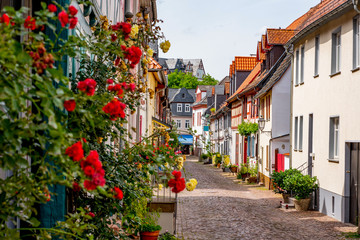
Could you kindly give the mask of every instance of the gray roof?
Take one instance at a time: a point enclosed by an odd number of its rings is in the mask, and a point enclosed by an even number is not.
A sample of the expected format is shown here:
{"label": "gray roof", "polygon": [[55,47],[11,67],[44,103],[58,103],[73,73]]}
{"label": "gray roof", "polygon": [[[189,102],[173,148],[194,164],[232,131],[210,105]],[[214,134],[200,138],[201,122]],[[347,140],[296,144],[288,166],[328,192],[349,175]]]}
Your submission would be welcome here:
{"label": "gray roof", "polygon": [[196,94],[195,93],[196,89],[187,89],[189,93],[193,98],[195,101],[196,98]]}
{"label": "gray roof", "polygon": [[196,100],[195,99],[189,92],[186,88],[179,88],[181,89],[177,89],[177,90],[174,94],[172,98],[171,97],[169,101],[170,103],[174,102],[191,103],[192,103]]}
{"label": "gray roof", "polygon": [[225,85],[225,82],[230,82],[230,80],[229,76],[225,76],[227,77],[224,77],[221,81],[216,84],[218,85]]}
{"label": "gray roof", "polygon": [[185,70],[185,66],[190,63],[191,65],[192,63],[192,70],[194,77],[200,67],[201,64],[205,73],[204,65],[203,67],[202,59],[192,59],[172,58],[159,58],[158,61],[161,66],[166,69],[173,70],[177,69],[181,70]]}
{"label": "gray roof", "polygon": [[169,100],[173,98],[175,95],[175,93],[180,89],[176,88],[168,88],[168,98]]}
{"label": "gray roof", "polygon": [[200,100],[200,101],[193,104],[193,106],[202,105],[203,104],[207,105],[207,96],[205,96],[205,97]]}
{"label": "gray roof", "polygon": [[291,56],[292,55],[288,54],[286,56],[280,64],[279,66],[270,79],[261,89],[255,96],[255,98],[261,97],[262,96],[274,86],[281,78],[290,65],[291,63]]}
{"label": "gray roof", "polygon": [[[183,59],[184,64],[187,65],[190,61],[190,64],[194,65],[192,66],[193,68],[193,73],[196,73],[198,70],[200,66],[201,63],[202,65],[202,59]],[[205,68],[204,71],[205,73]]]}
{"label": "gray roof", "polygon": [[200,90],[201,91],[205,91],[212,90],[213,85],[198,85],[198,87]]}

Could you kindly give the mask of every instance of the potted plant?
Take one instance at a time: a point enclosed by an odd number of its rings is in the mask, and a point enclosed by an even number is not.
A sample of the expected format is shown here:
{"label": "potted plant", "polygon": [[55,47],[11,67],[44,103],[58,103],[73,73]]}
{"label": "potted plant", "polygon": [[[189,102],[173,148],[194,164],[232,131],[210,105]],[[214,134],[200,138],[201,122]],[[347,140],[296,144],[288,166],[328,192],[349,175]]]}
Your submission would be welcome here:
{"label": "potted plant", "polygon": [[248,169],[248,175],[249,175],[248,179],[248,183],[256,183],[257,181],[257,174],[258,172],[257,165],[252,165],[254,166],[249,166]]}
{"label": "potted plant", "polygon": [[203,154],[202,152],[201,157],[202,162],[205,162],[208,158],[208,154],[204,153]]}
{"label": "potted plant", "polygon": [[310,177],[309,175],[297,174],[293,174],[285,177],[284,182],[284,187],[286,191],[293,191],[295,196],[294,205],[295,205],[295,209],[299,211],[304,211],[308,210],[310,203],[311,200],[310,195],[313,191],[317,189],[318,186],[316,177]]}
{"label": "potted plant", "polygon": [[238,165],[232,164],[231,163],[229,167],[232,173],[237,173],[238,169]]}
{"label": "potted plant", "polygon": [[143,240],[157,240],[161,229],[161,226],[157,224],[157,219],[159,215],[155,212],[150,213],[148,212],[145,216],[140,227],[140,239]]}
{"label": "potted plant", "polygon": [[216,165],[219,169],[222,162],[222,155],[220,153],[216,153],[215,156],[215,167]]}
{"label": "potted plant", "polygon": [[277,172],[273,172],[271,176],[271,180],[273,185],[273,191],[276,193],[282,194],[284,204],[285,203],[289,203],[289,197],[291,197],[291,191],[289,191],[285,190],[284,181],[284,179],[288,176],[292,175],[301,174],[301,173],[299,170],[295,169],[286,169],[288,170]]}
{"label": "potted plant", "polygon": [[240,171],[242,179],[243,180],[244,180],[248,177],[249,177],[248,169],[248,165],[247,163],[243,164],[242,162],[241,166]]}
{"label": "potted plant", "polygon": [[168,232],[166,232],[164,233],[159,236],[159,240],[178,240],[178,238],[172,234]]}

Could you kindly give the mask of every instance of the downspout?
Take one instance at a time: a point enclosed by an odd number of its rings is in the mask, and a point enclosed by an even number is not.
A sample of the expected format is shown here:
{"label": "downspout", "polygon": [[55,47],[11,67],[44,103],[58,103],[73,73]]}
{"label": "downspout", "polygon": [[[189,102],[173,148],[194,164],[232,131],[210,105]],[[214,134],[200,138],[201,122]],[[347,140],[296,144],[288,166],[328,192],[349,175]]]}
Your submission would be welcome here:
{"label": "downspout", "polygon": [[291,55],[292,56],[291,61],[291,73],[290,92],[290,137],[289,156],[289,164],[291,169],[292,167],[292,157],[293,135],[293,94],[293,88],[294,70],[294,60],[293,55],[294,57],[293,50],[293,44],[292,44],[288,46],[283,46],[285,47],[285,51],[286,53]]}
{"label": "downspout", "polygon": [[360,13],[360,11],[357,6],[359,3],[359,1],[357,0],[352,0],[354,6],[354,10],[359,13]]}

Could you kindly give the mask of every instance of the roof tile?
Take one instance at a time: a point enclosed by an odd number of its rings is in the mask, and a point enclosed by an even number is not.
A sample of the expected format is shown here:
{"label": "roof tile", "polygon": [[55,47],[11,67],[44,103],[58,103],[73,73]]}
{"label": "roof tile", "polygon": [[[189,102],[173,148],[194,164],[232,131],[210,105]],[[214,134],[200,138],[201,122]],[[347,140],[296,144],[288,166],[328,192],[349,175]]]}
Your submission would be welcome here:
{"label": "roof tile", "polygon": [[162,69],[162,67],[157,61],[156,62],[154,58],[150,57],[149,61],[150,59],[150,62],[148,64],[148,69]]}
{"label": "roof tile", "polygon": [[257,61],[256,57],[242,57],[236,56],[235,59],[235,70],[238,71],[250,71],[256,66],[257,62]]}
{"label": "roof tile", "polygon": [[267,44],[270,45],[283,45],[290,39],[294,36],[297,31],[296,30],[286,29],[276,29],[268,28],[266,32],[267,40]]}

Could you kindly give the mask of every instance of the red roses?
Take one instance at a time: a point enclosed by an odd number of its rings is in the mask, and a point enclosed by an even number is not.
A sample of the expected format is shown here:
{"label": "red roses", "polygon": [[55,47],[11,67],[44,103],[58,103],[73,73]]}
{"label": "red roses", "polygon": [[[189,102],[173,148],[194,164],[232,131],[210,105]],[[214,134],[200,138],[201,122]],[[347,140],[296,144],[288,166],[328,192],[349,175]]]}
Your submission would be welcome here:
{"label": "red roses", "polygon": [[57,10],[57,9],[56,5],[52,4],[49,4],[48,6],[48,10],[51,12],[56,12]]}
{"label": "red roses", "polygon": [[131,46],[130,48],[126,48],[126,46],[122,45],[121,47],[124,52],[125,58],[126,59],[128,59],[130,63],[130,67],[132,68],[136,67],[134,66],[139,63],[142,55],[142,52],[140,48],[135,46]]}
{"label": "red roses", "polygon": [[172,188],[172,192],[177,193],[178,193],[184,190],[186,186],[185,183],[185,179],[183,178],[181,178],[181,171],[176,171],[175,169],[172,173],[172,175],[176,178],[168,180],[168,186]]}
{"label": "red roses", "polygon": [[[115,25],[112,25],[111,27],[113,31],[116,31],[121,30],[124,34],[125,41],[127,39],[128,39],[131,32],[132,25],[130,23],[124,22],[119,22]],[[114,42],[116,40],[115,38]]]}
{"label": "red roses", "polygon": [[53,68],[54,60],[52,54],[46,52],[46,49],[43,44],[40,44],[38,47],[36,52],[30,52],[29,54],[32,58],[33,59],[33,63],[32,66],[36,68],[38,74],[42,74],[46,68]]}
{"label": "red roses", "polygon": [[77,88],[81,91],[86,93],[89,96],[93,96],[95,92],[95,88],[97,84],[95,80],[93,79],[86,79],[83,81],[78,82]]}
{"label": "red roses", "polygon": [[74,144],[66,149],[65,154],[69,156],[74,161],[80,161],[83,157],[84,159],[84,152],[83,150],[81,141],[79,141]]}
{"label": "red roses", "polygon": [[85,180],[84,183],[84,187],[88,190],[92,190],[96,189],[97,186],[104,186],[106,181],[104,177],[105,173],[105,171],[103,170],[101,161],[99,160],[99,156],[97,152],[98,151],[92,150],[86,158],[85,160],[81,161],[80,165],[84,172],[86,176],[90,177],[92,179],[90,180]]}
{"label": "red roses", "polygon": [[4,24],[9,25],[10,21],[10,19],[8,15],[7,14],[3,14],[2,18],[1,16],[0,19],[0,23],[6,23]]}
{"label": "red roses", "polygon": [[[60,22],[62,27],[65,27],[69,22],[69,29],[74,29],[78,21],[77,17],[75,17],[78,11],[74,6],[69,6],[68,13],[64,11],[64,10],[59,13],[58,18]],[[70,16],[70,21],[69,18],[69,14]]]}
{"label": "red roses", "polygon": [[115,97],[113,100],[103,107],[103,111],[106,113],[110,114],[110,119],[114,121],[115,120],[120,117],[121,118],[125,118],[125,114],[124,109],[126,108],[126,104],[123,103],[119,101]]}
{"label": "red roses", "polygon": [[34,30],[36,29],[36,21],[35,19],[30,17],[29,15],[25,20],[24,25],[24,27],[29,29]]}
{"label": "red roses", "polygon": [[64,102],[64,106],[66,110],[70,112],[74,111],[74,110],[76,106],[76,104],[75,100],[68,100]]}
{"label": "red roses", "polygon": [[123,199],[123,193],[121,189],[117,187],[114,187],[114,190],[116,194],[115,193],[114,198],[121,200]]}

